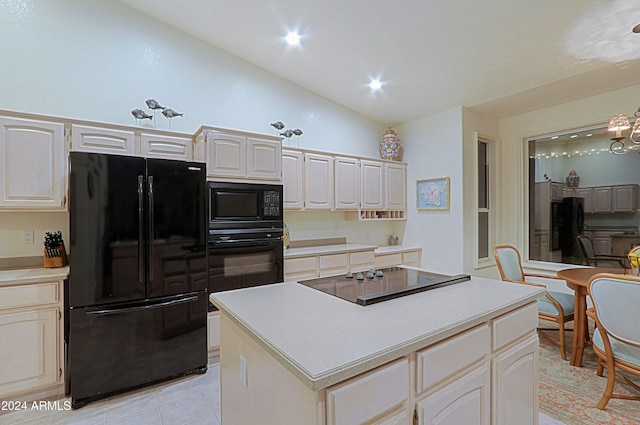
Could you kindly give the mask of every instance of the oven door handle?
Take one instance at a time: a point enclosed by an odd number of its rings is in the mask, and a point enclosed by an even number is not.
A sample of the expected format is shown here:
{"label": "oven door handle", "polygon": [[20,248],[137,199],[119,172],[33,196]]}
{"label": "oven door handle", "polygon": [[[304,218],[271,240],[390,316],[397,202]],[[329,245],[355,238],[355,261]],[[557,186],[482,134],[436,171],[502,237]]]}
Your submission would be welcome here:
{"label": "oven door handle", "polygon": [[281,236],[276,238],[266,239],[236,239],[222,240],[210,241],[210,243],[215,244],[234,244],[247,243],[251,243],[255,245],[270,245],[276,242],[282,242]]}

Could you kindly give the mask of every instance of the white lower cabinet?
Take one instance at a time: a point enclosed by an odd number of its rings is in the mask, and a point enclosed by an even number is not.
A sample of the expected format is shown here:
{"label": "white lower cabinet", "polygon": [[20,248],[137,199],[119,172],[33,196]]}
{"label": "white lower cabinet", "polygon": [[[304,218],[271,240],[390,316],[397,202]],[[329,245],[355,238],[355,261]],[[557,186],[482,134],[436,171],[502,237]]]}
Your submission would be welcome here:
{"label": "white lower cabinet", "polygon": [[[427,425],[490,425],[490,376],[488,364],[484,364],[417,403],[416,410],[414,414],[414,424]],[[511,424],[521,423],[516,421]]]}
{"label": "white lower cabinet", "polygon": [[[391,423],[392,418],[403,412],[396,412],[400,408],[406,412],[406,406],[409,396],[409,362],[407,358],[401,359],[368,372],[357,377],[327,389],[326,397],[327,409],[327,425],[376,424]],[[393,411],[394,413],[390,419],[386,413]]]}
{"label": "white lower cabinet", "polygon": [[412,249],[407,251],[376,254],[375,257],[375,268],[377,269],[403,265],[418,267],[421,267],[421,249]]}
{"label": "white lower cabinet", "polygon": [[492,408],[494,417],[492,421],[492,425],[537,424],[538,418],[538,382],[537,375],[538,367],[539,345],[538,336],[534,334],[528,338],[495,357],[492,362],[493,397]]}
{"label": "white lower cabinet", "polygon": [[24,284],[0,287],[0,347],[0,399],[6,399],[10,396],[19,394],[22,400],[34,399],[59,394],[62,374],[61,314],[60,295],[61,282],[48,282],[45,283]]}
{"label": "white lower cabinet", "polygon": [[0,352],[0,362],[2,366],[0,370],[0,394],[9,394],[33,390],[56,383],[59,377],[59,371],[57,358],[58,336],[58,317],[59,311],[56,307],[43,310],[18,312],[14,313],[0,314],[0,341],[3,341],[3,348]]}

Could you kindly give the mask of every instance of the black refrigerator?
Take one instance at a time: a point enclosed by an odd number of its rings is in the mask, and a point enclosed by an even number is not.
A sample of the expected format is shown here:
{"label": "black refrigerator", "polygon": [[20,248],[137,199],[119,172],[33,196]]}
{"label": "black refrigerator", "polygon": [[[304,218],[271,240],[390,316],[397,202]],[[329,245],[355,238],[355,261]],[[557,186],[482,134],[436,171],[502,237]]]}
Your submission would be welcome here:
{"label": "black refrigerator", "polygon": [[67,353],[67,392],[71,394],[73,408],[81,407],[90,401],[169,378],[195,372],[207,372],[207,236],[205,164],[79,152],[71,152],[70,157],[70,258],[70,274],[65,289],[65,338]]}
{"label": "black refrigerator", "polygon": [[559,239],[559,243],[562,255],[562,262],[569,264],[582,264],[582,255],[580,252],[577,240],[577,236],[583,234],[584,230],[584,198],[578,197],[564,197],[560,209]]}

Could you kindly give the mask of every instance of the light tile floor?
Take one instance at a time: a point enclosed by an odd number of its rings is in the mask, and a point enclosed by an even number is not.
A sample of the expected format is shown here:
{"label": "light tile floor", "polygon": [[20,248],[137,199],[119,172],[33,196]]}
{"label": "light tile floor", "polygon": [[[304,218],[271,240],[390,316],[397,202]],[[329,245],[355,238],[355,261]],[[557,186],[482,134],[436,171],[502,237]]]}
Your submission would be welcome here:
{"label": "light tile floor", "polygon": [[[91,403],[84,407],[76,410],[61,410],[57,411],[47,410],[25,410],[0,414],[0,425],[161,425],[220,425],[220,393],[219,382],[220,372],[219,363],[210,364],[207,373],[203,375],[193,375],[173,380],[135,391]],[[562,425],[564,424],[541,413],[539,425]],[[68,397],[62,401],[70,401]]]}
{"label": "light tile floor", "polygon": [[[0,412],[0,425],[59,425],[192,425],[220,425],[220,397],[219,380],[220,372],[219,363],[210,364],[206,374],[188,376],[91,403],[77,410],[26,410],[7,413]],[[63,400],[71,402],[69,397]]]}

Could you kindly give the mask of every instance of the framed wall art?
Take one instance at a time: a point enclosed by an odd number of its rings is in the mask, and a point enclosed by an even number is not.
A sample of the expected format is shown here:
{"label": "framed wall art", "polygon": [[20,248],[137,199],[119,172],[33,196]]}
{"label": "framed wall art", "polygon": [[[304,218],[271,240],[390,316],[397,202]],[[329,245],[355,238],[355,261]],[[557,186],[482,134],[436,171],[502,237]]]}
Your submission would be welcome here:
{"label": "framed wall art", "polygon": [[439,177],[441,178],[436,178],[417,180],[417,210],[433,210],[448,211],[450,208],[450,177]]}

